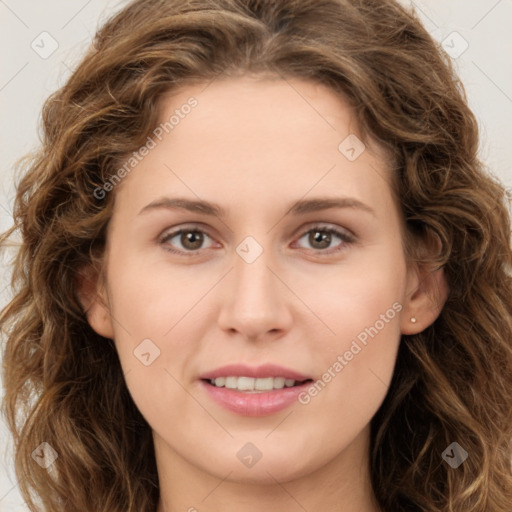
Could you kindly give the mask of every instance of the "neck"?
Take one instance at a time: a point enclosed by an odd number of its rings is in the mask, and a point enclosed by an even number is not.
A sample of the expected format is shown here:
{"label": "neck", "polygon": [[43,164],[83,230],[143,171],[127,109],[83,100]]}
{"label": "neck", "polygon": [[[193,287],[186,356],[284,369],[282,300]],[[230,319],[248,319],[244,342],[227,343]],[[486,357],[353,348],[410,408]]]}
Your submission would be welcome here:
{"label": "neck", "polygon": [[200,468],[185,460],[161,438],[154,433],[155,449],[160,485],[160,500],[156,512],[262,512],[280,512],[284,510],[321,510],[325,512],[379,512],[370,481],[370,472],[368,452],[369,442],[369,426],[342,452],[337,454],[322,466],[292,479],[281,479],[277,471],[272,472],[268,468],[261,471],[265,476],[250,481],[230,478],[233,472],[228,472],[224,475],[215,475]]}

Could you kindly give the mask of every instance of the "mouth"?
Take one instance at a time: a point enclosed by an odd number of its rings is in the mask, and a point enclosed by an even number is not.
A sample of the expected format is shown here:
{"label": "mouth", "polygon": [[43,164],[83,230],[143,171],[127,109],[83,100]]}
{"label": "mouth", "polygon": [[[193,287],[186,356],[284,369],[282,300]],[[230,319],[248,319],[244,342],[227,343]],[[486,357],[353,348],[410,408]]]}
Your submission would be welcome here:
{"label": "mouth", "polygon": [[283,377],[271,377],[259,378],[244,376],[228,376],[224,377],[219,377],[208,379],[201,379],[207,384],[217,388],[223,388],[246,393],[266,393],[283,389],[284,388],[290,388],[300,386],[313,381],[312,379],[296,380]]}
{"label": "mouth", "polygon": [[198,376],[201,387],[209,399],[233,413],[244,416],[264,416],[274,414],[287,408],[297,402],[299,396],[314,380],[308,376],[289,368],[274,364],[265,364],[256,367],[244,364],[231,364]]}

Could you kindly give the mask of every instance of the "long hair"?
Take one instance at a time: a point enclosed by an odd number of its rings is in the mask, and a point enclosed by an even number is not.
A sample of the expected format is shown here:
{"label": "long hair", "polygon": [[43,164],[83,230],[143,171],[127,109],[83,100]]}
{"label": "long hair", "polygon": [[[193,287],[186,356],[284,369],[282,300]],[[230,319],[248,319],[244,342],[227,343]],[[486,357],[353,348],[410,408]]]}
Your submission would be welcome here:
{"label": "long hair", "polygon": [[[115,190],[101,196],[96,191],[111,180],[129,154],[141,147],[157,123],[161,95],[188,84],[255,73],[316,81],[331,88],[355,108],[363,139],[370,137],[382,144],[393,158],[395,192],[406,222],[406,254],[413,259],[416,247],[409,240],[441,240],[439,253],[414,261],[442,266],[449,286],[449,295],[438,319],[421,333],[402,337],[390,389],[371,424],[371,481],[380,507],[386,512],[510,512],[512,504],[512,308],[510,222],[505,190],[478,159],[478,128],[463,88],[449,60],[412,12],[391,0],[137,0],[125,6],[98,30],[93,44],[64,86],[47,98],[42,111],[43,137],[39,151],[21,161],[23,174],[16,185],[13,226],[0,237],[3,244],[17,231],[21,238],[12,269],[13,298],[0,314],[5,341],[3,361],[5,396],[3,406],[14,440],[16,473],[22,495],[32,511],[69,512],[154,512],[160,495],[151,430],[129,395],[113,341],[96,334],[90,327],[77,296],[78,270],[88,263],[101,269],[107,225],[112,214]],[[59,457],[44,471],[32,455],[46,441]],[[455,441],[469,454],[456,470],[441,455]]]}

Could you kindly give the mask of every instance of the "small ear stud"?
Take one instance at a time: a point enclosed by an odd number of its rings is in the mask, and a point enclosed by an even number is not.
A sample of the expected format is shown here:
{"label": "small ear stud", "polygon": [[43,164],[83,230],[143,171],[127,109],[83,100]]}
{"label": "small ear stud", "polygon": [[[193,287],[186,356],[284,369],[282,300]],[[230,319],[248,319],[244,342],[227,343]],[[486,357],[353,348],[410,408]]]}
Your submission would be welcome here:
{"label": "small ear stud", "polygon": [[411,317],[410,321],[413,323],[416,323],[417,319],[415,317]]}

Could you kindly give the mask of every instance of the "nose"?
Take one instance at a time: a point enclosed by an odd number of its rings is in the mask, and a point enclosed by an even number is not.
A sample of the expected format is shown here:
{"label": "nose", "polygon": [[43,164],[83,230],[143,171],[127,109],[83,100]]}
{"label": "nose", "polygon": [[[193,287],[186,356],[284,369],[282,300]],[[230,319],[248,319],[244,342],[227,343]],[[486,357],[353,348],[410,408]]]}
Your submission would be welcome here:
{"label": "nose", "polygon": [[280,337],[289,330],[292,324],[292,306],[293,294],[287,286],[286,279],[276,271],[275,259],[270,257],[270,250],[264,250],[255,260],[250,263],[238,254],[234,253],[234,267],[226,278],[229,284],[225,285],[225,292],[218,321],[219,327],[225,331],[229,331],[231,335],[238,333],[241,338],[253,341]]}

